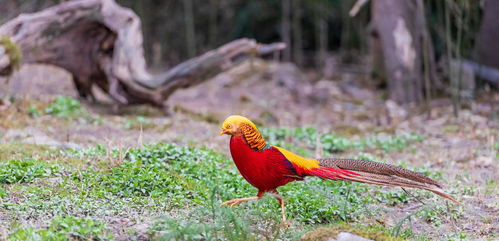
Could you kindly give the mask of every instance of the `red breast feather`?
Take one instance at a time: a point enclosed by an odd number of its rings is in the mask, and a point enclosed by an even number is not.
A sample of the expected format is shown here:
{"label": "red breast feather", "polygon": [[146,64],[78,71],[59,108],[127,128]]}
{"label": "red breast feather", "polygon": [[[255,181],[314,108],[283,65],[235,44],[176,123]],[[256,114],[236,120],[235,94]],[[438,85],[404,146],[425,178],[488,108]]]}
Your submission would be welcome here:
{"label": "red breast feather", "polygon": [[232,157],[240,173],[249,183],[257,188],[262,192],[271,191],[280,186],[292,181],[302,179],[297,174],[296,170],[290,162],[285,158],[283,154],[273,147],[267,148],[261,151],[257,151],[249,147],[245,140],[241,137],[232,136],[230,142],[230,149]]}

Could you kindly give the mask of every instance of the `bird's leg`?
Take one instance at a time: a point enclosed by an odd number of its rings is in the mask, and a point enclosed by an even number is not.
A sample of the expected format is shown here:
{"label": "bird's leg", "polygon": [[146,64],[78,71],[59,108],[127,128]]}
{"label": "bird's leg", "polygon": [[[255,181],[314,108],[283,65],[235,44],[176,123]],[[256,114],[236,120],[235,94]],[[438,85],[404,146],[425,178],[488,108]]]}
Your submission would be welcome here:
{"label": "bird's leg", "polygon": [[282,219],[283,224],[286,228],[290,226],[289,225],[286,218],[285,211],[285,206],[284,201],[282,197],[278,195],[275,195],[275,197],[279,202],[281,207],[281,211]]}
{"label": "bird's leg", "polygon": [[261,197],[257,196],[253,196],[253,197],[242,198],[230,200],[223,203],[219,206],[227,206],[232,207],[237,205],[243,202],[254,200],[257,200]]}
{"label": "bird's leg", "polygon": [[278,200],[281,207],[282,222],[285,228],[288,228],[289,226],[289,225],[286,218],[285,211],[285,207],[284,200],[279,194],[277,191],[278,190],[273,190],[272,193],[277,200]]}

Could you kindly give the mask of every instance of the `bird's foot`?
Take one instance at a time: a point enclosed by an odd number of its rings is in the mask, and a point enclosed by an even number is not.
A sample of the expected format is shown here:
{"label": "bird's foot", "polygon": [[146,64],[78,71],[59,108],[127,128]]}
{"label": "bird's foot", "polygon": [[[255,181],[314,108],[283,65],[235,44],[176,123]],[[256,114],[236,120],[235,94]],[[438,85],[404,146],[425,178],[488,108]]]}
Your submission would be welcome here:
{"label": "bird's foot", "polygon": [[290,228],[290,226],[291,226],[289,222],[284,220],[280,225],[285,229]]}
{"label": "bird's foot", "polygon": [[243,202],[254,200],[256,200],[260,198],[256,196],[254,197],[242,198],[230,200],[223,203],[219,206],[227,206],[232,207],[238,205]]}
{"label": "bird's foot", "polygon": [[235,199],[234,200],[230,200],[225,202],[220,205],[221,206],[227,206],[232,207],[240,204],[240,203],[244,201],[242,201]]}

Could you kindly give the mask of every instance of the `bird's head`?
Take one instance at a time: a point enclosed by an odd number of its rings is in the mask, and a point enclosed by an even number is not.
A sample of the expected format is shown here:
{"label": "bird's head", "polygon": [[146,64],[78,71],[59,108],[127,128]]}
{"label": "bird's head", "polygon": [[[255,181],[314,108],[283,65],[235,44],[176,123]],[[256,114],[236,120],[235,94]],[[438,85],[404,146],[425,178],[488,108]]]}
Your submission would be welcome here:
{"label": "bird's head", "polygon": [[243,135],[243,129],[242,131],[243,126],[249,126],[257,130],[256,126],[252,121],[247,118],[243,116],[237,115],[232,115],[228,117],[227,117],[223,123],[221,128],[223,128],[219,135],[223,135],[225,134],[233,136]]}
{"label": "bird's head", "polygon": [[225,120],[222,125],[222,130],[219,135],[223,135],[225,134],[238,137],[243,137],[247,144],[254,150],[261,151],[268,146],[265,140],[259,132],[255,124],[247,118],[239,115],[232,115]]}

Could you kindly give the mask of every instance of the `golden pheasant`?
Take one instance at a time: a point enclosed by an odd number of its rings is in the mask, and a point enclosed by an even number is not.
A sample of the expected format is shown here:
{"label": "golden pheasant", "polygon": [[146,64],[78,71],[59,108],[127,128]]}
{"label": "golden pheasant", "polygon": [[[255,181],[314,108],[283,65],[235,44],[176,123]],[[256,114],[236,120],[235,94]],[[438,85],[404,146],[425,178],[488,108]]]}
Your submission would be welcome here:
{"label": "golden pheasant", "polygon": [[350,181],[388,186],[394,186],[425,189],[459,204],[455,199],[444,193],[439,183],[421,174],[392,165],[370,161],[332,158],[324,159],[311,159],[305,158],[279,147],[268,145],[254,123],[245,117],[237,115],[231,115],[223,123],[220,135],[226,134],[231,136],[230,143],[230,150],[233,160],[242,176],[252,185],[258,189],[257,196],[242,198],[227,201],[221,204],[232,206],[247,201],[260,199],[266,192],[274,195],[281,205],[282,221],[286,223],[284,200],[280,197],[276,188],[293,181],[302,180],[308,176],[315,176],[325,179]]}

